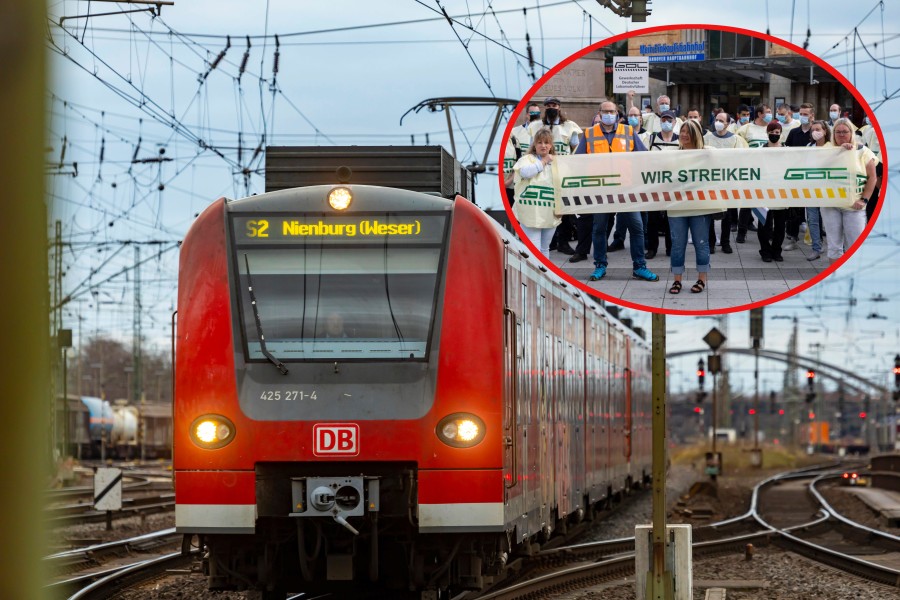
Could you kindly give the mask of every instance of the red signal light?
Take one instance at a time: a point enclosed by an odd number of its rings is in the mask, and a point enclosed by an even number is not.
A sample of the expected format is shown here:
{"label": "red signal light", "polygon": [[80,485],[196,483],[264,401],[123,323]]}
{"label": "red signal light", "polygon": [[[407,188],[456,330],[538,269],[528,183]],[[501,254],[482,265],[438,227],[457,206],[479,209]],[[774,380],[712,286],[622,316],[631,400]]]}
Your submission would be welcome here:
{"label": "red signal light", "polygon": [[815,372],[812,370],[808,370],[806,376],[809,379],[813,379],[815,376]]}
{"label": "red signal light", "polygon": [[849,478],[849,474],[845,472],[842,476],[844,479],[848,479]]}
{"label": "red signal light", "polygon": [[698,406],[696,407],[694,407],[694,412],[699,414],[700,413],[702,412],[702,408]]}
{"label": "red signal light", "polygon": [[751,415],[755,415],[756,413],[755,409],[752,408],[748,410],[748,414]]}
{"label": "red signal light", "polygon": [[784,409],[779,409],[778,414],[782,416],[786,413],[785,412]]}
{"label": "red signal light", "polygon": [[859,418],[862,419],[866,419],[867,415],[867,413],[865,412],[860,412],[859,414]]}

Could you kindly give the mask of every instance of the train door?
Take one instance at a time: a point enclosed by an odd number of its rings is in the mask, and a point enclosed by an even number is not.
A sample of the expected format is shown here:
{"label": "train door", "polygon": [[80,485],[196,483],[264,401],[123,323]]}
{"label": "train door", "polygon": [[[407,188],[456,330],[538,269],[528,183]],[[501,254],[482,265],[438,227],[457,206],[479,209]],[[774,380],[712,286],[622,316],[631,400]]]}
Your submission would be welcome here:
{"label": "train door", "polygon": [[565,374],[567,367],[565,357],[566,345],[566,308],[561,294],[557,291],[553,299],[556,306],[554,312],[554,378],[555,382],[554,407],[554,445],[556,488],[555,497],[559,509],[558,516],[568,512],[570,475],[569,470],[569,443],[567,381]]}
{"label": "train door", "polygon": [[600,434],[598,438],[601,445],[599,454],[601,462],[600,469],[601,486],[602,492],[606,494],[610,485],[610,446],[611,442],[610,401],[610,354],[609,323],[605,318],[598,323],[600,346],[597,359],[598,403],[598,408],[600,419]]}
{"label": "train door", "polygon": [[541,483],[541,513],[542,525],[550,525],[550,511],[552,507],[554,485],[553,462],[553,446],[552,391],[551,387],[552,379],[552,329],[551,325],[552,315],[552,303],[549,299],[549,291],[541,287],[538,298],[539,350],[538,362],[539,372],[539,404],[538,417],[540,421],[540,439],[541,443],[539,476]]}
{"label": "train door", "polygon": [[574,507],[581,506],[583,499],[586,494],[585,463],[585,399],[584,376],[585,369],[584,338],[584,323],[580,310],[569,310],[572,317],[569,339],[570,355],[570,365],[568,376],[571,382],[571,389],[572,393],[571,402],[574,430],[572,434],[573,441],[571,454],[573,483],[573,495],[571,500]]}
{"label": "train door", "polygon": [[600,449],[599,437],[600,431],[597,411],[598,373],[597,358],[598,334],[599,335],[595,313],[589,309],[586,313],[585,326],[585,377],[584,381],[585,397],[584,407],[585,423],[585,447],[584,445],[586,490],[591,503],[598,501],[598,476]]}
{"label": "train door", "polygon": [[624,387],[624,410],[623,414],[624,418],[623,427],[623,457],[626,468],[626,474],[630,474],[630,468],[634,430],[634,405],[632,393],[632,371],[630,347],[630,338],[626,335],[623,341],[624,359],[623,381]]}
{"label": "train door", "polygon": [[519,294],[522,276],[518,259],[507,256],[507,263],[505,271],[504,360],[504,437],[506,441],[504,448],[504,478],[506,489],[506,499],[509,515],[522,515],[523,490],[521,485],[521,456],[522,452],[519,436],[521,418],[518,408],[518,400],[520,393],[520,381],[519,374],[522,368],[521,359],[521,308]]}

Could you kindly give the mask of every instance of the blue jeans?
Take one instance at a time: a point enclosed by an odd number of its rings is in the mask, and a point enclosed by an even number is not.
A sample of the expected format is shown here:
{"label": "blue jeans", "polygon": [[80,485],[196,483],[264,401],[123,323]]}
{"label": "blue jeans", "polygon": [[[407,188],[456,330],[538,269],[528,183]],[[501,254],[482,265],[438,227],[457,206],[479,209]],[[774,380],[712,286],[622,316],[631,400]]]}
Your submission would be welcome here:
{"label": "blue jeans", "polygon": [[819,208],[808,207],[806,210],[806,217],[812,243],[812,248],[814,252],[819,253],[822,251],[821,226],[821,221]]}
{"label": "blue jeans", "polygon": [[[628,222],[627,219],[617,218],[615,224],[613,236],[613,241],[620,241],[624,244],[626,231]],[[646,241],[647,236],[648,214],[647,212],[640,212],[643,233]]]}
{"label": "blue jeans", "polygon": [[672,241],[671,258],[671,270],[674,275],[682,275],[685,271],[685,258],[688,230],[690,232],[696,255],[697,271],[701,273],[709,272],[710,268],[709,233],[709,215],[682,217],[674,217],[670,215],[668,218]]}
{"label": "blue jeans", "polygon": [[[632,212],[617,213],[617,221],[623,223],[630,233],[630,251],[634,269],[636,270],[646,266],[646,261],[644,255],[644,241],[643,224],[640,213]],[[607,225],[610,213],[596,213],[593,217],[592,241],[593,245],[593,258],[595,267],[607,266]]]}

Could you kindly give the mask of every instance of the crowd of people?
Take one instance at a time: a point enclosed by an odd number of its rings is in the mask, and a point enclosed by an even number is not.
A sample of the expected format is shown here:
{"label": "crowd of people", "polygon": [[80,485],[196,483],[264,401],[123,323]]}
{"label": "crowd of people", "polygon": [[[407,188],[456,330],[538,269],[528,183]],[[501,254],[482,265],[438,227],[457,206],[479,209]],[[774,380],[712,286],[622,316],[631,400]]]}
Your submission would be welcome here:
{"label": "crowd of people", "polygon": [[[659,237],[663,237],[672,275],[671,295],[681,293],[688,233],[695,250],[697,279],[689,291],[699,294],[706,289],[711,257],[717,247],[716,222],[720,223],[718,244],[724,254],[732,254],[731,233],[736,233],[735,243],[745,244],[748,231],[757,232],[760,258],[763,262],[783,261],[783,251],[797,250],[804,221],[813,251],[807,260],[819,260],[824,250],[828,262],[836,260],[861,236],[879,194],[881,172],[879,138],[866,117],[863,127],[857,128],[839,104],[830,105],[828,119],[817,119],[813,104],[804,102],[797,106],[781,102],[774,110],[764,102],[754,107],[739,104],[735,116],[718,107],[705,128],[698,109],[687,110],[684,120],[673,110],[669,96],[657,97],[655,113],[650,105],[640,108],[633,104],[633,92],[628,94],[628,108],[609,100],[602,102],[591,126],[585,129],[567,118],[557,97],[545,98],[543,112],[538,104],[528,105],[527,120],[513,129],[505,150],[505,184],[510,205],[528,239],[547,256],[553,249],[569,256],[568,262],[577,263],[592,258],[595,268],[588,279],[599,282],[607,274],[607,253],[623,249],[628,235],[634,278],[654,282],[660,279],[646,264],[658,255]],[[776,147],[841,147],[856,154],[857,196],[849,208],[785,208],[765,210],[749,209],[658,211],[556,215],[550,164],[558,155],[693,149],[771,148]]]}

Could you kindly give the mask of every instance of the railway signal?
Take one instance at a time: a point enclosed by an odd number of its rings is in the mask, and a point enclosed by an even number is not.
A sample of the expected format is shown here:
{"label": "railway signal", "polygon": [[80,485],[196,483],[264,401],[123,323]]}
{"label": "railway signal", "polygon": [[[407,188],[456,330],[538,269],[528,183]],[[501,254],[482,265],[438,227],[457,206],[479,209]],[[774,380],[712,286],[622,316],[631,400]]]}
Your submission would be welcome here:
{"label": "railway signal", "polygon": [[704,387],[705,379],[705,366],[704,361],[701,357],[698,362],[698,367],[697,372],[699,389],[702,391]]}
{"label": "railway signal", "polygon": [[814,370],[808,369],[806,375],[807,379],[808,391],[806,397],[806,403],[812,403],[815,399],[816,395],[815,390],[815,377],[816,375]]}
{"label": "railway signal", "polygon": [[896,354],[894,358],[894,366],[893,370],[894,378],[894,389],[892,397],[894,401],[900,400],[900,354]]}
{"label": "railway signal", "polygon": [[773,391],[770,391],[769,397],[770,403],[770,414],[774,414],[776,411],[776,393],[773,389]]}

